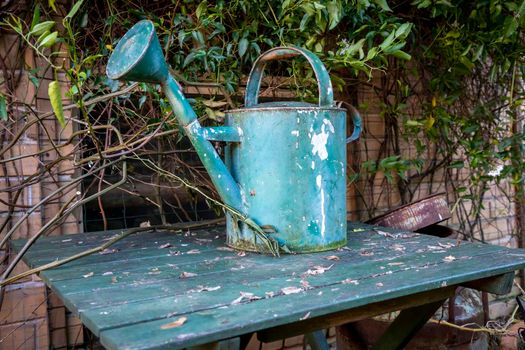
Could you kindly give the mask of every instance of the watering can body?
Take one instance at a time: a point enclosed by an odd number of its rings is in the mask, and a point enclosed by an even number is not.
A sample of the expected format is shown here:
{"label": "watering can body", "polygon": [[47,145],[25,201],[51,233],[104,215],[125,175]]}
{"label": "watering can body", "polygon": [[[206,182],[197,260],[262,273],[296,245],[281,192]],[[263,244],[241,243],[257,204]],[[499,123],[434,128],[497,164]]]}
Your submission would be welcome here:
{"label": "watering can body", "polygon": [[[244,130],[240,143],[232,143],[226,151],[227,163],[241,190],[243,211],[263,226],[271,226],[274,231],[271,235],[292,252],[306,252],[319,251],[337,248],[346,244],[346,115],[345,111],[337,108],[321,108],[317,106],[293,106],[260,104],[255,107],[229,111],[226,115],[226,124]],[[258,251],[264,250],[264,246],[244,223],[228,215],[227,228],[227,244],[235,248]]]}
{"label": "watering can body", "polygon": [[[227,212],[227,244],[237,249],[265,252],[268,248],[261,239],[241,217],[246,217],[267,230],[267,235],[286,251],[300,253],[333,249],[346,245],[346,143],[357,138],[360,130],[360,119],[358,113],[353,113],[354,132],[350,138],[346,139],[346,110],[334,106],[332,87],[328,73],[319,58],[307,50],[296,47],[284,47],[272,49],[261,55],[254,64],[248,80],[244,108],[226,111],[225,127],[202,127],[197,120],[197,116],[184,96],[178,84],[169,73],[152,23],[148,21],[141,21],[129,30],[118,44],[108,63],[107,73],[110,78],[159,83],[166,94],[174,112],[208,172],[223,202],[241,216]],[[267,62],[302,55],[312,66],[318,82],[319,101],[317,105],[298,102],[258,103],[258,95],[263,72]],[[210,141],[226,141],[224,163]]]}

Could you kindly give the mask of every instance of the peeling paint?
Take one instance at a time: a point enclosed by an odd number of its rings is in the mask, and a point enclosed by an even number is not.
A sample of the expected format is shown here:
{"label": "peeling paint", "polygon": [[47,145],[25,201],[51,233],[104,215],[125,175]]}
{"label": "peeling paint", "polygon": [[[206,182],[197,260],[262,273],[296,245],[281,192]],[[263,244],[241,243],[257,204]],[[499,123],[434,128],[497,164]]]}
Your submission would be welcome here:
{"label": "peeling paint", "polygon": [[318,134],[314,134],[311,139],[311,143],[313,146],[312,151],[312,153],[315,157],[316,153],[322,161],[328,158],[328,152],[326,146],[328,139],[329,134],[325,129],[325,124],[323,124],[321,128],[321,132]]}

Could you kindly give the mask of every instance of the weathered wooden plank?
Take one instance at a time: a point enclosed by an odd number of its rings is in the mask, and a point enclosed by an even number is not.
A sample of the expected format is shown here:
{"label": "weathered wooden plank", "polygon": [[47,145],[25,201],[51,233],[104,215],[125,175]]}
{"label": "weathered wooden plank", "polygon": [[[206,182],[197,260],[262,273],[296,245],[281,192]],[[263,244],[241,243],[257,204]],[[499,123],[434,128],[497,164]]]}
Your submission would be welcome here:
{"label": "weathered wooden plank", "polygon": [[[388,256],[387,259],[373,260],[369,257],[354,256],[349,254],[343,258],[354,259],[351,265],[346,260],[333,261],[322,259],[327,256],[323,254],[312,254],[308,255],[282,258],[290,260],[283,262],[279,259],[267,258],[263,264],[260,256],[256,255],[245,260],[237,260],[244,268],[238,268],[227,272],[223,271],[207,270],[207,273],[183,280],[178,279],[158,280],[158,275],[152,276],[151,280],[139,280],[126,284],[111,283],[111,278],[116,276],[100,276],[106,279],[105,283],[110,284],[107,288],[99,280],[92,284],[91,278],[87,279],[85,284],[72,284],[68,281],[61,281],[51,286],[61,292],[66,301],[70,299],[72,303],[80,310],[99,307],[106,307],[110,305],[106,300],[111,299],[112,304],[124,303],[129,304],[134,301],[180,294],[180,291],[197,289],[199,285],[205,285],[209,281],[216,281],[226,289],[230,286],[236,290],[241,286],[259,285],[272,276],[272,282],[283,283],[283,287],[292,283],[300,286],[302,280],[313,279],[315,283],[320,285],[338,283],[345,279],[356,280],[368,278],[372,275],[379,276],[401,270],[424,268],[428,265],[435,263],[442,263],[445,256],[453,252],[460,259],[462,255],[471,253],[469,247],[462,245],[458,247],[451,247],[449,251],[433,253],[428,256],[422,253],[414,254],[409,256],[399,255]],[[333,266],[325,273],[317,275],[314,265]],[[268,271],[275,271],[278,267],[279,275],[271,276]],[[96,294],[92,294],[91,290],[96,290]],[[350,271],[347,266],[352,266]],[[43,274],[44,280],[47,275]]]}
{"label": "weathered wooden plank", "polygon": [[[423,235],[414,235],[397,230],[350,223],[348,247],[344,250],[324,253],[287,256],[276,258],[249,253],[239,257],[236,252],[220,250],[224,245],[222,228],[193,231],[184,235],[169,233],[149,233],[133,235],[114,245],[122,249],[113,254],[89,256],[53,270],[43,272],[41,276],[72,310],[78,312],[86,325],[101,337],[104,345],[110,348],[176,348],[203,344],[266,328],[302,321],[302,329],[324,318],[336,322],[349,312],[361,318],[368,309],[381,314],[389,307],[398,307],[404,299],[406,304],[413,293],[425,293],[481,279],[485,280],[471,286],[504,290],[509,277],[501,279],[492,277],[510,272],[525,265],[525,252],[467,242],[455,247],[456,242]],[[98,245],[112,234],[98,233],[44,238],[31,249],[25,260],[33,266]],[[172,322],[182,316],[189,320],[179,328],[161,329],[162,325]],[[168,255],[171,248],[158,249],[168,242],[184,254],[174,256]],[[237,302],[241,291],[264,299],[250,300],[249,294]],[[196,273],[194,277],[179,279],[181,271]],[[193,249],[199,249],[199,254],[186,254]],[[24,243],[19,241],[12,244],[15,249]],[[365,305],[377,305],[371,309]]]}
{"label": "weathered wooden plank", "polygon": [[[161,326],[177,319],[180,315],[158,320],[101,331],[101,339],[105,339],[104,346],[110,346],[112,341],[118,340],[117,344],[131,342],[140,348],[140,338],[133,338],[143,329],[147,329],[150,336],[148,346],[156,347],[166,343],[177,347],[187,343],[204,341],[205,342],[232,337],[243,333],[294,322],[306,317],[316,317],[373,303],[392,299],[428,290],[436,289],[446,285],[455,285],[466,279],[476,279],[486,273],[491,274],[491,266],[481,270],[472,269],[469,271],[455,274],[450,272],[458,270],[453,264],[442,263],[447,266],[448,277],[436,276],[444,266],[433,266],[420,270],[420,274],[386,274],[378,285],[374,279],[362,287],[345,284],[327,286],[322,289],[316,288],[291,295],[281,295],[268,299],[256,300],[251,302],[192,312],[184,316],[196,322],[192,325],[180,327],[164,333]],[[479,266],[480,260],[497,267],[501,269],[514,269],[515,260],[502,257],[506,263],[501,263],[496,255],[490,254],[475,262]],[[462,265],[469,265],[466,260]],[[126,338],[132,333],[131,339]]]}

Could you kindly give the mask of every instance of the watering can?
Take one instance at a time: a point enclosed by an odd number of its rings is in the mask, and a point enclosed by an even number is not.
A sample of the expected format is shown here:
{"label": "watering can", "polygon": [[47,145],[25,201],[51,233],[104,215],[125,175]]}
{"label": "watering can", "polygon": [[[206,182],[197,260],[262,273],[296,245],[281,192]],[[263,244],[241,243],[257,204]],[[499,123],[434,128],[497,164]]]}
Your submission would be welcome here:
{"label": "watering can", "polygon": [[[361,128],[361,120],[356,110],[352,111],[354,130],[350,137],[346,138],[346,110],[335,106],[332,87],[328,72],[318,57],[306,49],[295,47],[278,47],[263,53],[255,62],[247,83],[244,108],[227,111],[225,115],[225,126],[203,127],[199,124],[196,114],[183,94],[178,83],[169,72],[152,22],[144,20],[134,25],[120,40],[109,60],[107,67],[108,78],[160,84],[170,103],[174,113],[194,147],[224,203],[249,218],[262,227],[272,227],[272,232],[267,234],[281,246],[294,253],[321,251],[338,248],[346,244],[346,143],[358,138]],[[300,102],[280,102],[258,103],[258,95],[263,72],[267,61],[303,56],[312,67],[317,79],[319,98],[317,105]],[[234,215],[227,213],[227,245],[237,249],[262,252],[267,251],[267,247],[251,227]],[[226,141],[224,162],[220,157],[210,141]]]}

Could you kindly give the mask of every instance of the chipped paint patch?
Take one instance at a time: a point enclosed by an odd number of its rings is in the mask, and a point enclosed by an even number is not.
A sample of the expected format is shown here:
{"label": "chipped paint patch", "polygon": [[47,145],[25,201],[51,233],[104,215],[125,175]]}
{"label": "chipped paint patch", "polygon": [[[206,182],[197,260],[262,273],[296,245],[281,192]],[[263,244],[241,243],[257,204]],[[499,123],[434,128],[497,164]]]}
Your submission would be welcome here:
{"label": "chipped paint patch", "polygon": [[314,133],[311,139],[311,144],[313,145],[312,152],[313,156],[318,155],[321,160],[324,160],[328,158],[328,152],[326,147],[328,139],[329,134],[325,129],[325,124],[323,124],[321,128],[321,132],[318,134]]}
{"label": "chipped paint patch", "polygon": [[321,175],[317,175],[316,180],[317,187],[321,188],[322,181],[322,177]]}

